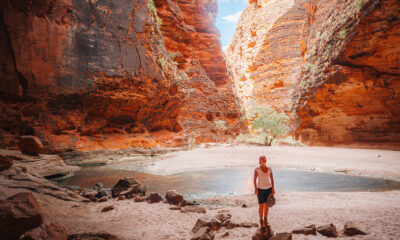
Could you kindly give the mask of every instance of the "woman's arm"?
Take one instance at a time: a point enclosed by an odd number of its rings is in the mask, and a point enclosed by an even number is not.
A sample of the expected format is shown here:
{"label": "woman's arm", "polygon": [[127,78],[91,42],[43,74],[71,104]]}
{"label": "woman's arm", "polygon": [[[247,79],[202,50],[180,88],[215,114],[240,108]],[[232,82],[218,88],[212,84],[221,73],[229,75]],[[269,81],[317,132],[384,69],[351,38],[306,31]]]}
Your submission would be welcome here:
{"label": "woman's arm", "polygon": [[254,182],[255,194],[258,194],[257,183],[258,172],[255,170],[254,173]]}
{"label": "woman's arm", "polygon": [[275,194],[274,185],[274,180],[272,170],[271,168],[271,178],[272,190],[272,194]]}

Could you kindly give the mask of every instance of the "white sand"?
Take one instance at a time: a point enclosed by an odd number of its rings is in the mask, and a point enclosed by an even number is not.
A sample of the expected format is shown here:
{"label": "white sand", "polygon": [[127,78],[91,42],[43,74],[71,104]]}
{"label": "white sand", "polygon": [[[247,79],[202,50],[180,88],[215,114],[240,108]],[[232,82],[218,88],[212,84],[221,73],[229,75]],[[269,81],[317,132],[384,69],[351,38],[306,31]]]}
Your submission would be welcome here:
{"label": "white sand", "polygon": [[[348,169],[355,173],[396,179],[400,179],[400,152],[381,150],[370,150],[327,148],[257,147],[242,146],[230,147],[220,146],[209,148],[200,148],[171,155],[160,161],[142,162],[142,166],[148,171],[159,173],[169,173],[203,169],[236,166],[254,166],[261,154],[267,154],[270,166],[331,171]],[[319,225],[334,223],[340,231],[346,221],[352,221],[369,234],[368,235],[351,237],[345,239],[400,239],[400,191],[376,192],[316,192],[310,193],[298,192],[280,193],[277,188],[277,205],[270,210],[270,222],[275,232],[289,232],[296,228],[314,224]],[[164,203],[155,204],[141,203],[136,203],[132,200],[116,201],[115,199],[102,203],[84,203],[68,202],[41,195],[36,194],[45,216],[67,226],[71,233],[94,232],[105,231],[119,236],[126,240],[141,239],[189,239],[192,235],[191,230],[196,221],[202,214],[194,213],[185,213],[169,210],[169,205]],[[228,210],[232,215],[233,222],[258,222],[258,208],[255,195],[244,195],[246,196],[220,197],[211,201],[215,205],[207,205],[207,214],[212,216],[221,210]],[[216,239],[250,239],[256,228],[237,228],[229,230],[223,228],[216,232]],[[319,234],[315,236],[294,235],[292,239],[329,239]],[[113,204],[116,208],[109,212],[101,213],[102,208]],[[244,202],[250,207],[244,208],[239,206]],[[228,231],[230,236],[224,238],[220,237]]]}
{"label": "white sand", "polygon": [[[380,178],[400,180],[400,151],[365,149],[330,148],[326,147],[281,147],[275,146],[271,147],[257,146],[233,146],[225,145],[206,148],[197,148],[189,151],[173,152],[160,159],[153,161],[145,161],[132,163],[132,168],[140,167],[146,172],[162,175],[212,168],[236,167],[243,166],[257,166],[259,155],[266,155],[268,159],[268,164],[272,167],[277,167],[294,168],[306,170],[327,171],[346,171],[350,174],[378,177]],[[129,166],[127,163],[122,163],[124,167]]]}

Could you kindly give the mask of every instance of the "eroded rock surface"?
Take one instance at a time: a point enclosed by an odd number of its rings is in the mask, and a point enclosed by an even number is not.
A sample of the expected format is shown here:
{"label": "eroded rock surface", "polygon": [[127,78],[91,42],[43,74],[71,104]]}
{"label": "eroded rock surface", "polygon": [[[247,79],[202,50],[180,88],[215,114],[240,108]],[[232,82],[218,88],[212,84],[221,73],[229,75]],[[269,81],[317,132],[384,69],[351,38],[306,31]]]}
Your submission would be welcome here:
{"label": "eroded rock surface", "polygon": [[[72,1],[39,0],[25,4],[13,1],[3,1],[0,5],[0,39],[4,54],[0,58],[0,88],[1,96],[0,107],[2,114],[0,121],[0,146],[16,146],[15,137],[21,135],[33,135],[39,137],[46,152],[73,150],[120,149],[132,147],[181,146],[196,142],[225,141],[243,130],[245,125],[239,118],[241,114],[239,104],[233,93],[232,84],[228,78],[217,32],[213,24],[216,16],[216,1],[191,2],[183,1],[122,0],[117,3],[84,0]],[[180,46],[175,46],[177,40],[182,40]]]}
{"label": "eroded rock surface", "polygon": [[261,1],[250,1],[240,18],[235,34],[230,45],[226,50],[227,60],[231,68],[238,93],[244,102],[247,112],[251,111],[250,106],[253,101],[270,106],[290,116],[292,120],[292,129],[298,139],[310,145],[323,145],[396,148],[400,147],[399,105],[400,51],[400,2],[395,0],[371,0],[321,1],[281,0]]}

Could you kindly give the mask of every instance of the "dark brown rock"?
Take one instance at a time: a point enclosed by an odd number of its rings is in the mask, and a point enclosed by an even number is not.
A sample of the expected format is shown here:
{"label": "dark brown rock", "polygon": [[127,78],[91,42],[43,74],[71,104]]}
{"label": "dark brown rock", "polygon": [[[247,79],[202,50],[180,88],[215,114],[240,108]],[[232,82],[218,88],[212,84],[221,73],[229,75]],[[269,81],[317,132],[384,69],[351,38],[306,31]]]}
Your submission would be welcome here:
{"label": "dark brown rock", "polygon": [[118,199],[118,201],[121,201],[126,199],[126,197],[124,196],[119,196]]}
{"label": "dark brown rock", "polygon": [[43,146],[39,138],[38,138],[34,136],[20,136],[19,139],[18,145],[22,153],[25,154],[35,156],[39,156],[43,149]]}
{"label": "dark brown rock", "polygon": [[209,227],[210,225],[211,218],[208,216],[203,216],[199,218],[198,218],[193,228],[192,227],[192,232],[195,233],[200,229],[204,227]]}
{"label": "dark brown rock", "polygon": [[143,196],[136,196],[134,199],[135,202],[142,202],[146,200],[147,199]]}
{"label": "dark brown rock", "polygon": [[158,193],[151,193],[148,198],[148,202],[151,203],[158,203],[162,201],[163,201],[163,197]]}
{"label": "dark brown rock", "polygon": [[346,221],[343,232],[346,236],[362,235],[366,235],[366,233],[364,231],[360,230],[360,228],[353,223],[354,222],[348,221],[347,223]]}
{"label": "dark brown rock", "polygon": [[170,190],[166,193],[165,198],[168,202],[169,203],[174,205],[178,205],[184,200],[182,195],[177,192],[174,190]]}
{"label": "dark brown rock", "polygon": [[105,207],[100,211],[103,212],[107,212],[115,209],[116,208],[112,205]]}
{"label": "dark brown rock", "polygon": [[206,209],[204,207],[198,206],[187,206],[183,208],[182,207],[181,212],[185,213],[190,212],[202,213],[206,213]]}
{"label": "dark brown rock", "polygon": [[214,218],[218,219],[222,222],[226,221],[227,220],[231,219],[232,215],[228,213],[220,213],[216,215],[215,214]]}
{"label": "dark brown rock", "polygon": [[180,206],[172,206],[168,209],[173,210],[181,210],[182,207]]}
{"label": "dark brown rock", "polygon": [[96,201],[99,202],[104,202],[108,201],[108,197],[106,196],[104,196],[100,198]]}
{"label": "dark brown rock", "polygon": [[269,240],[274,234],[270,227],[264,228],[265,227],[257,229],[255,233],[253,234],[252,239],[253,240]]}
{"label": "dark brown rock", "polygon": [[249,228],[253,227],[257,227],[260,226],[256,223],[244,222],[243,223],[239,223],[238,227]]}
{"label": "dark brown rock", "polygon": [[321,234],[328,237],[338,237],[338,232],[337,234],[336,226],[333,224],[327,224],[329,225],[325,225],[317,227],[317,231]]}
{"label": "dark brown rock", "polygon": [[8,240],[9,239],[18,239],[18,237],[27,231],[37,227],[41,225],[43,221],[42,213],[40,208],[37,202],[32,193],[19,193],[5,200],[0,201],[0,239]]}
{"label": "dark brown rock", "polygon": [[61,224],[57,223],[49,223],[45,224],[42,224],[41,226],[31,230],[27,232],[20,237],[20,240],[67,240],[69,235],[69,231],[66,228],[66,227]]}
{"label": "dark brown rock", "polygon": [[13,159],[9,157],[0,155],[0,171],[3,171],[11,167],[13,163]]}
{"label": "dark brown rock", "polygon": [[225,238],[226,237],[230,236],[230,233],[228,231],[226,232],[221,236]]}
{"label": "dark brown rock", "polygon": [[213,240],[215,238],[215,234],[213,233],[209,227],[203,227],[196,231],[191,239],[192,240]]}
{"label": "dark brown rock", "polygon": [[100,233],[88,233],[74,234],[69,236],[68,239],[69,240],[120,240],[120,238],[119,237],[108,233],[102,232]]}
{"label": "dark brown rock", "polygon": [[292,240],[292,233],[277,233],[272,237],[271,236],[270,240]]}
{"label": "dark brown rock", "polygon": [[134,178],[132,177],[125,177],[127,178],[120,179],[116,185],[114,185],[111,191],[112,193],[112,197],[118,197],[122,192],[124,196],[125,195],[141,194],[145,194],[146,190],[144,186]]}
{"label": "dark brown rock", "polygon": [[316,226],[314,224],[301,228],[296,229],[291,232],[294,234],[299,234],[310,235],[308,234],[316,235]]}

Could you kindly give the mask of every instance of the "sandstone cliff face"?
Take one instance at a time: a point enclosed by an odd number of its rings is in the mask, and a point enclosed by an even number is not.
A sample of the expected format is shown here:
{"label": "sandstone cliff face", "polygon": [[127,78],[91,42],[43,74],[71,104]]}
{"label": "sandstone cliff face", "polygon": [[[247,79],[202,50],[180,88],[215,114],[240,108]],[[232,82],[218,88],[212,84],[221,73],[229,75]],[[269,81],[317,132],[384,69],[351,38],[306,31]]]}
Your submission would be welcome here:
{"label": "sandstone cliff face", "polygon": [[241,17],[233,40],[227,50],[227,59],[234,73],[236,87],[244,101],[254,100],[260,103],[269,105],[280,111],[284,111],[294,120],[293,129],[297,138],[310,145],[367,146],[398,148],[400,141],[398,83],[400,64],[399,40],[400,28],[399,19],[400,3],[394,0],[320,1],[308,0],[262,1],[258,0],[248,5]]}
{"label": "sandstone cliff face", "polygon": [[[5,1],[1,2],[0,41],[4,50],[0,57],[1,127],[0,146],[12,146],[15,135],[32,134],[40,137],[47,151],[61,151],[69,149],[89,150],[99,148],[149,147],[158,145],[167,146],[186,144],[193,138],[201,141],[201,136],[208,135],[212,136],[210,140],[224,140],[241,131],[243,124],[239,121],[240,111],[239,105],[233,95],[231,84],[221,69],[225,62],[221,56],[216,62],[202,65],[202,49],[188,43],[188,46],[198,52],[191,59],[181,56],[182,61],[187,61],[186,70],[181,70],[167,50],[169,42],[164,39],[160,18],[157,14],[158,10],[152,1],[141,0],[137,1],[123,0],[117,2],[78,0],[42,0],[28,3],[21,1]],[[213,123],[208,121],[206,116],[209,112],[220,115],[220,119],[225,121],[226,116],[236,115],[226,126],[227,133],[213,132]],[[202,29],[213,28],[213,19],[207,18],[205,22],[193,22],[192,28],[193,36],[201,35]],[[184,74],[193,68],[198,72],[204,68],[200,78]],[[200,87],[196,88],[197,102],[190,96],[192,85],[196,85],[197,80]],[[211,1],[204,1],[197,7],[207,9],[215,2]],[[165,11],[177,10],[187,15],[185,7],[182,11],[175,1],[167,1],[178,8]],[[214,34],[207,37],[216,38],[210,41],[218,42],[218,35]],[[176,24],[181,23],[182,19],[176,19]],[[200,107],[197,101],[205,101]],[[199,116],[191,116],[192,110]],[[196,109],[201,109],[202,113],[197,113]]]}

